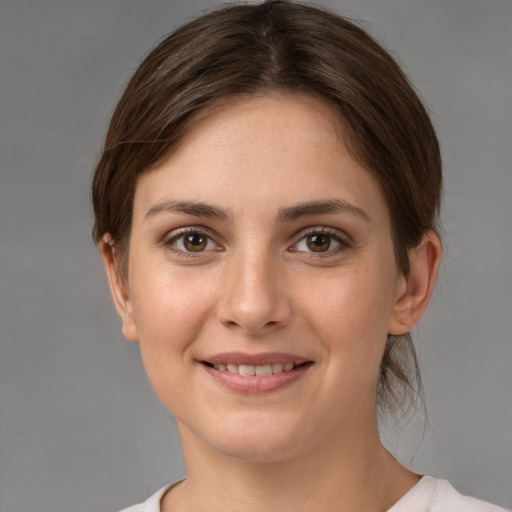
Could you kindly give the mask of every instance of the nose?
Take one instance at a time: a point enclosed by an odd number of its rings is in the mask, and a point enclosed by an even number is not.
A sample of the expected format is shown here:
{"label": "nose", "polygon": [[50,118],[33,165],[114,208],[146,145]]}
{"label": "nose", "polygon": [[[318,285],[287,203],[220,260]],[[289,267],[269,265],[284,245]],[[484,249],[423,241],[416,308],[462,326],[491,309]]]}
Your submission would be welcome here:
{"label": "nose", "polygon": [[292,315],[292,308],[290,298],[285,285],[284,269],[276,262],[277,256],[273,258],[269,253],[264,255],[258,254],[233,256],[232,263],[225,268],[224,283],[222,287],[222,296],[218,303],[217,316],[220,323],[230,329],[239,329],[246,334],[255,335],[260,335],[283,327],[289,323]]}

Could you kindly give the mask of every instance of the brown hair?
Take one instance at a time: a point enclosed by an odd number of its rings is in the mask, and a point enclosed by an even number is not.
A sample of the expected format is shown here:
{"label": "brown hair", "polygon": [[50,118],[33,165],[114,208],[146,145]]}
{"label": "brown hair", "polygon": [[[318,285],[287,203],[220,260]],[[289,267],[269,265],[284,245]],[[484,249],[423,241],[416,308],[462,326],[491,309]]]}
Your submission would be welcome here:
{"label": "brown hair", "polygon": [[[259,4],[231,5],[205,15],[181,27],[159,44],[144,60],[128,84],[113,114],[102,154],[93,177],[92,196],[95,217],[94,236],[97,243],[107,234],[118,256],[122,273],[130,233],[133,197],[138,176],[170,152],[199,114],[223,101],[249,95],[277,91],[305,93],[320,99],[328,105],[343,123],[348,145],[353,154],[380,183],[390,210],[397,266],[404,275],[409,271],[408,250],[418,245],[425,231],[435,229],[440,203],[442,178],[440,153],[437,139],[427,112],[400,68],[390,55],[363,30],[348,20],[316,7],[279,0],[272,0]],[[415,354],[410,335],[389,336],[381,366],[378,392],[380,403],[391,407],[407,403],[422,388]]]}

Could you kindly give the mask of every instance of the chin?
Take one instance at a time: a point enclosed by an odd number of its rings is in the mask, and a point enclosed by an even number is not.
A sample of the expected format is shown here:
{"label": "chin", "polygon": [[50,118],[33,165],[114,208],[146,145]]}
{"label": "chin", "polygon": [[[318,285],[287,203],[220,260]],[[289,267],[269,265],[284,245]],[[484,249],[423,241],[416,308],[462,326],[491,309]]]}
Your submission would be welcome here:
{"label": "chin", "polygon": [[261,436],[260,439],[245,439],[245,441],[238,441],[217,445],[217,450],[224,455],[242,461],[254,463],[271,463],[285,461],[297,455],[298,447],[288,440],[270,440]]}
{"label": "chin", "polygon": [[265,417],[260,417],[247,421],[240,421],[233,422],[223,428],[219,425],[222,431],[211,432],[209,443],[215,450],[227,456],[250,462],[277,462],[289,459],[297,454],[306,443],[301,432],[292,426],[282,422],[275,421],[275,417],[269,421],[265,421]]}
{"label": "chin", "polygon": [[213,456],[217,455],[243,461],[259,463],[284,461],[291,458],[298,453],[300,447],[306,445],[304,437],[308,437],[304,427],[304,417],[298,418],[291,414],[280,414],[275,410],[271,412],[255,411],[226,415],[222,418],[208,418],[202,417],[200,421],[195,418],[176,418],[184,451],[192,453],[199,451],[209,452]]}

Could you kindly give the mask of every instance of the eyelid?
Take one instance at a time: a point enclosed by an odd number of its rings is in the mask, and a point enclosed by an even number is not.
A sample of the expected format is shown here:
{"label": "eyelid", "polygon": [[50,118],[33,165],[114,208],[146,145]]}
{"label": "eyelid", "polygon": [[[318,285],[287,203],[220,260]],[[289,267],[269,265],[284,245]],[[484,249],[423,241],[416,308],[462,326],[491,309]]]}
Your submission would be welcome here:
{"label": "eyelid", "polygon": [[[295,252],[304,254],[308,257],[315,258],[329,257],[349,249],[353,246],[351,238],[345,232],[335,228],[320,225],[318,226],[310,226],[299,231],[294,237],[295,241],[288,249],[289,252]],[[192,258],[204,257],[214,252],[222,251],[224,248],[222,243],[219,243],[220,236],[204,226],[200,225],[193,225],[180,227],[167,232],[162,239],[162,244],[177,255]],[[303,239],[309,236],[323,234],[330,236],[339,243],[339,246],[323,252],[316,252],[299,250],[295,248]],[[191,233],[197,233],[205,236],[216,245],[215,249],[211,249],[195,252],[183,250],[176,247],[174,243],[177,239]]]}
{"label": "eyelid", "polygon": [[[166,233],[162,240],[162,244],[175,253],[181,256],[195,258],[207,255],[223,249],[221,244],[217,241],[219,237],[213,234],[211,230],[203,226],[186,226],[174,229]],[[204,235],[216,245],[216,248],[197,252],[187,251],[177,248],[174,244],[175,241],[188,234],[197,234]]]}
{"label": "eyelid", "polygon": [[[328,257],[346,250],[352,248],[353,244],[349,236],[341,230],[325,226],[310,226],[300,231],[295,238],[296,240],[289,249],[290,252],[300,252],[310,257],[315,258]],[[337,241],[341,245],[323,252],[303,251],[296,249],[296,246],[305,238],[312,235],[320,235],[318,234],[328,235]]]}

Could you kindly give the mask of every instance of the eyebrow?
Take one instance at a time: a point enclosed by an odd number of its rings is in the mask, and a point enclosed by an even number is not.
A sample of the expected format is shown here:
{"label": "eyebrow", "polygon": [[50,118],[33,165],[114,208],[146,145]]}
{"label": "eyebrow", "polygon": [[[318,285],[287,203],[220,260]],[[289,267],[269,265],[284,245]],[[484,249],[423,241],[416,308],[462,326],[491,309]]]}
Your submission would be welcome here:
{"label": "eyebrow", "polygon": [[178,213],[195,216],[222,220],[226,220],[230,217],[226,211],[205,203],[200,202],[182,201],[163,201],[152,206],[145,214],[145,219],[151,218],[163,212]]}
{"label": "eyebrow", "polygon": [[[302,217],[336,213],[350,213],[358,216],[366,221],[370,221],[369,215],[362,209],[346,201],[338,199],[328,199],[302,203],[279,210],[278,218],[284,221],[293,221]],[[151,207],[145,215],[145,219],[152,218],[163,212],[178,213],[200,217],[222,220],[228,220],[232,217],[228,212],[222,209],[203,202],[181,201],[176,201],[171,200],[158,203]]]}
{"label": "eyebrow", "polygon": [[363,210],[357,206],[343,200],[335,199],[324,200],[307,202],[281,209],[278,216],[283,220],[292,221],[301,217],[335,213],[349,213],[357,215],[366,221],[370,221],[369,215]]}

